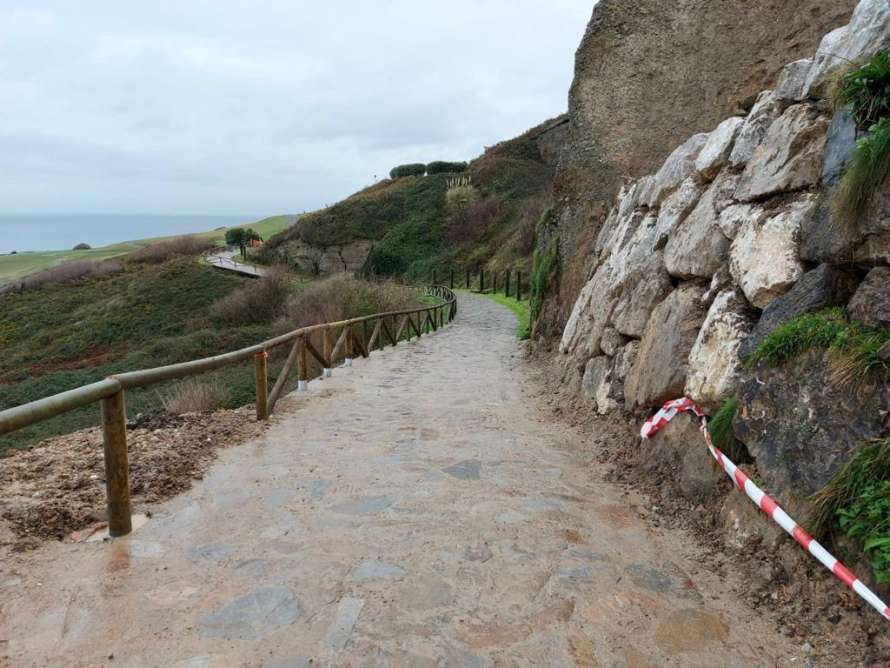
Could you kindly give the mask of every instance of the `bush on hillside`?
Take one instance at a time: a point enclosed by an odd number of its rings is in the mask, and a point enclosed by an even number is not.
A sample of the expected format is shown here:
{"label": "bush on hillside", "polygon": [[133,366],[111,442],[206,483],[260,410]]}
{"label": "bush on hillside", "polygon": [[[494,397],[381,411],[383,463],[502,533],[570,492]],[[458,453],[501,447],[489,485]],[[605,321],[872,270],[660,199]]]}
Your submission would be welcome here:
{"label": "bush on hillside", "polygon": [[501,209],[501,202],[497,196],[492,195],[483,199],[471,201],[466,205],[455,208],[449,217],[447,224],[447,238],[454,243],[463,243],[474,242],[480,239],[492,222],[498,215]]}
{"label": "bush on hillside", "polygon": [[231,325],[244,325],[268,323],[280,316],[291,290],[292,282],[286,268],[279,266],[270,268],[264,276],[216,301],[211,307],[211,317],[217,321]]}
{"label": "bush on hillside", "polygon": [[90,244],[84,243],[80,243],[76,245],[75,245],[72,250],[76,251],[85,250],[90,250],[91,248]]}
{"label": "bush on hillside", "polygon": [[32,274],[24,278],[19,286],[21,290],[31,290],[40,288],[46,285],[64,283],[86,278],[96,278],[122,272],[122,266],[116,262],[103,262],[99,263],[85,260],[65,264]]}
{"label": "bush on hillside", "polygon": [[311,284],[293,295],[286,304],[284,317],[276,324],[276,330],[290,331],[301,327],[365,316],[385,312],[402,310],[418,306],[418,291],[391,281],[368,281],[357,279],[347,274],[341,274]]}
{"label": "bush on hillside", "polygon": [[217,380],[210,380],[188,379],[177,384],[168,392],[160,395],[160,400],[164,410],[172,414],[179,415],[190,413],[210,412],[224,406],[228,400],[228,393],[225,385]]}
{"label": "bush on hillside", "polygon": [[416,163],[395,166],[390,172],[390,178],[395,179],[411,176],[424,176],[427,172],[426,164]]}
{"label": "bush on hillside", "polygon": [[208,239],[196,236],[183,236],[155,243],[140,249],[129,254],[129,258],[137,262],[154,263],[160,263],[177,257],[198,255],[215,248],[215,243]]}
{"label": "bush on hillside", "polygon": [[467,162],[455,162],[436,161],[429,163],[426,167],[426,171],[429,175],[445,173],[461,173],[467,170],[468,164]]}

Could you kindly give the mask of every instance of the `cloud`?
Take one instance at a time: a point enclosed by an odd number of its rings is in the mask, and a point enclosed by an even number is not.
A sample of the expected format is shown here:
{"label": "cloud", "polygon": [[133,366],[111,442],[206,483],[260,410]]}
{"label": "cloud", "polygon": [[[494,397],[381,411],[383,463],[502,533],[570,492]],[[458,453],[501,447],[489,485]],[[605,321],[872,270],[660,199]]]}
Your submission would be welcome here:
{"label": "cloud", "polygon": [[0,129],[0,210],[181,213],[286,212],[306,210],[331,202],[365,185],[398,162],[472,158],[485,146],[510,137],[564,110],[573,68],[573,55],[591,12],[591,0],[456,0],[446,3],[425,0],[337,1],[323,4],[304,0],[156,3],[13,1],[0,6]]}

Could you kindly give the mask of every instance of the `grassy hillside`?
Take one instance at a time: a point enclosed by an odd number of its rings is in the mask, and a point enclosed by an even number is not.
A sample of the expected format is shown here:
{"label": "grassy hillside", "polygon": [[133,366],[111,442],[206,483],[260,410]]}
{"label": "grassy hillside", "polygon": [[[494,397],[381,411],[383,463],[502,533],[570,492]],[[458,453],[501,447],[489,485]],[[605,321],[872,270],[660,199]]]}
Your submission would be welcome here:
{"label": "grassy hillside", "polygon": [[[68,250],[57,251],[23,252],[13,255],[0,255],[0,284],[16,281],[27,275],[72,261],[87,260],[99,261],[124,255],[134,250],[171,237],[157,237],[123,242],[93,249],[80,251]],[[282,215],[267,218],[244,226],[253,228],[264,240],[287,229],[294,216]],[[199,233],[195,235],[223,244],[226,228]]]}
{"label": "grassy hillside", "polygon": [[[549,203],[554,170],[542,157],[534,138],[541,128],[535,128],[521,137],[496,145],[472,162],[463,174],[435,174],[422,177],[412,176],[380,182],[326,209],[306,215],[291,228],[269,240],[260,258],[271,263],[293,254],[296,246],[306,244],[321,247],[347,244],[358,239],[376,242],[365,267],[365,273],[421,280],[428,277],[434,268],[444,271],[452,267],[483,265],[491,269],[522,268],[528,270],[534,243],[534,227]],[[454,187],[454,177],[468,177],[469,183]]]}
{"label": "grassy hillside", "polygon": [[[19,294],[0,295],[0,347],[5,352],[0,361],[0,410],[86,384],[118,372],[178,362],[250,345],[266,338],[269,331],[265,326],[232,327],[222,328],[210,320],[210,304],[251,281],[201,264],[196,258],[183,258],[159,266],[126,263],[123,273],[44,288]],[[97,424],[98,406],[90,406],[0,438],[0,450],[26,444],[51,435]],[[253,400],[253,380],[250,368],[235,368],[222,371],[228,391],[228,405],[236,406]],[[159,406],[158,389],[128,392],[128,414],[132,415]]]}

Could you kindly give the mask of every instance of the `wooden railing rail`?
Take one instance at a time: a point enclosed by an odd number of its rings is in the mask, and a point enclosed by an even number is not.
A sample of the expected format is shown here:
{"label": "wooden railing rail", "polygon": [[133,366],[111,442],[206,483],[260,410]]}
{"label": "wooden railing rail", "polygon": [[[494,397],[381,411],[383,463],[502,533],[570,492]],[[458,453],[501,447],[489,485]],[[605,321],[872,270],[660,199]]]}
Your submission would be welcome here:
{"label": "wooden railing rail", "polygon": [[[437,304],[304,327],[240,350],[188,362],[117,374],[100,381],[15,407],[0,411],[0,435],[10,432],[96,402],[101,402],[109,532],[110,536],[121,536],[131,532],[126,426],[125,390],[198,375],[253,359],[255,370],[257,419],[268,419],[282,393],[291,372],[297,365],[298,389],[304,390],[309,379],[309,355],[321,365],[325,377],[330,376],[335,362],[342,354],[346,366],[351,366],[354,353],[367,357],[376,347],[385,347],[384,337],[394,346],[407,335],[408,339],[436,330],[456,317],[457,307],[455,294],[445,286],[433,285],[425,289],[426,294],[442,300]],[[292,348],[270,392],[268,386],[268,351],[290,343]],[[317,347],[312,341],[312,335],[321,335],[321,344]],[[372,323],[374,331],[368,336],[368,330]]]}

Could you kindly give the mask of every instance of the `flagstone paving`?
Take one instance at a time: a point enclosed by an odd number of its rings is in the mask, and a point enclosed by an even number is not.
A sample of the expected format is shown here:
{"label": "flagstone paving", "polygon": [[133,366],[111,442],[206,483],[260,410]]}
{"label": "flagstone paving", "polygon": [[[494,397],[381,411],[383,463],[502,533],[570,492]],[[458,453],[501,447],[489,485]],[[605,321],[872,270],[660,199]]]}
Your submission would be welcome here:
{"label": "flagstone paving", "polygon": [[0,651],[11,666],[230,667],[291,668],[301,666],[764,666],[805,664],[797,648],[737,599],[728,584],[697,563],[696,546],[681,532],[650,527],[630,506],[640,500],[603,480],[603,468],[583,455],[575,433],[546,420],[527,393],[528,373],[518,355],[513,314],[486,299],[465,295],[456,323],[419,341],[389,349],[283,400],[277,422],[258,440],[225,450],[206,476],[187,493],[150,509],[153,518],[130,536],[105,543],[50,544],[34,552],[11,557],[0,583]]}

